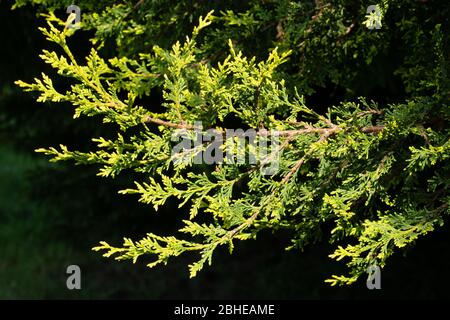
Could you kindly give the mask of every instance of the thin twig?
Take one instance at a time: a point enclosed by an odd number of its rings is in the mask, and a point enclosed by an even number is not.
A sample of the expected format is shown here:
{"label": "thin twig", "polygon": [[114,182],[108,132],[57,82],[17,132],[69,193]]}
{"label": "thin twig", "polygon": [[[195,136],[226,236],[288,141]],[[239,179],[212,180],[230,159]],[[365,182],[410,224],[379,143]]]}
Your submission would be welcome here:
{"label": "thin twig", "polygon": [[378,110],[370,109],[372,110],[363,111],[358,113],[357,115],[358,117],[362,117],[366,115],[374,114],[375,115],[379,115],[384,114],[384,111],[382,110]]}
{"label": "thin twig", "polygon": [[385,126],[366,126],[368,127],[363,127],[359,129],[362,133],[370,133],[375,134],[385,129]]}
{"label": "thin twig", "polygon": [[298,171],[301,167],[305,161],[306,159],[306,155],[302,157],[289,172],[284,178],[283,177],[282,183],[285,183],[289,181],[292,175]]}
{"label": "thin twig", "polygon": [[420,135],[423,137],[427,146],[430,146],[430,142],[427,134],[423,125],[419,125],[416,127],[418,127]]}
{"label": "thin twig", "polygon": [[352,31],[355,26],[355,22],[352,22],[352,23],[346,30],[343,36],[347,36]]}
{"label": "thin twig", "polygon": [[140,0],[134,5],[133,9],[136,9],[146,1],[144,0]]}
{"label": "thin twig", "polygon": [[195,126],[188,124],[182,124],[174,123],[167,121],[155,118],[149,116],[145,116],[147,117],[144,117],[143,122],[150,122],[155,124],[162,125],[168,127],[179,129],[184,129],[191,130],[195,129]]}
{"label": "thin twig", "polygon": [[229,231],[226,236],[227,236],[228,239],[233,239],[236,234],[241,231],[250,226],[254,221],[257,217],[260,211],[260,208],[258,208],[244,223]]}
{"label": "thin twig", "polygon": [[[292,130],[273,130],[261,129],[257,131],[257,136],[294,136],[298,135],[307,134],[317,133],[323,136],[327,137],[332,135],[342,130],[339,126],[332,124],[332,127],[322,128],[308,127],[308,128]],[[189,124],[183,123],[175,123],[159,119],[150,116],[146,116],[143,118],[143,122],[149,122],[173,128],[190,130],[195,129],[195,126]],[[363,133],[369,133],[374,134],[379,132],[383,130],[386,126],[368,126],[359,128],[359,131]],[[214,129],[215,133],[223,134],[225,131],[218,129]]]}

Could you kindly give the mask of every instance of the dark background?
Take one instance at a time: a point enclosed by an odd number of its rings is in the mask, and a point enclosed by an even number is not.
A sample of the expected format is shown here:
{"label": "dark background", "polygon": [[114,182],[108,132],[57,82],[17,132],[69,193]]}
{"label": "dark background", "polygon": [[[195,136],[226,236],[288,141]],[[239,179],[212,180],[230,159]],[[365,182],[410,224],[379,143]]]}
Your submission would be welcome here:
{"label": "dark background", "polygon": [[[273,299],[364,298],[450,298],[450,257],[449,226],[444,227],[418,241],[416,246],[402,254],[395,255],[382,273],[382,290],[368,291],[363,278],[353,286],[332,288],[323,282],[328,276],[344,271],[343,265],[328,258],[335,248],[325,243],[309,247],[305,252],[283,250],[289,243],[288,235],[263,233],[257,240],[238,244],[232,256],[220,249],[212,264],[194,279],[189,279],[187,265],[195,257],[185,256],[173,260],[167,265],[148,270],[144,259],[136,264],[106,260],[90,249],[103,239],[112,244],[120,245],[123,237],[140,238],[150,231],[166,235],[176,228],[176,221],[186,213],[170,205],[156,214],[149,206],[140,205],[135,197],[118,195],[117,191],[132,184],[132,177],[124,175],[116,180],[97,178],[95,167],[77,167],[70,164],[50,164],[44,156],[33,153],[35,148],[64,144],[83,149],[89,144],[89,138],[102,132],[96,121],[84,119],[80,121],[72,120],[71,106],[37,104],[32,95],[24,93],[12,83],[19,79],[30,81],[44,69],[51,73],[38,57],[40,50],[49,46],[36,28],[44,23],[31,7],[10,11],[11,2],[0,1],[0,282],[0,299],[24,298],[115,299],[208,299],[261,298]],[[72,264],[80,265],[82,272],[82,290],[69,291],[66,287],[66,267]],[[324,100],[321,92],[309,98]],[[72,47],[76,47],[76,42],[85,43],[86,39],[78,37]],[[80,44],[78,51],[83,55],[84,47]]]}

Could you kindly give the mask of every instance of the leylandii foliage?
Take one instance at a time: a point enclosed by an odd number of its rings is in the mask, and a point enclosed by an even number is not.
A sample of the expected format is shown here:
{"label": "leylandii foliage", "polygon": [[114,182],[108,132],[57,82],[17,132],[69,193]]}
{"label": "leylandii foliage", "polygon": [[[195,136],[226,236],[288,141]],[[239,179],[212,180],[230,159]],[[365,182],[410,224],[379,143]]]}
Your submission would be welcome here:
{"label": "leylandii foliage", "polygon": [[[93,249],[118,260],[150,259],[149,268],[188,252],[195,252],[199,259],[188,267],[193,277],[212,259],[215,249],[225,245],[231,252],[236,241],[254,239],[261,230],[291,230],[292,242],[288,249],[299,249],[321,240],[334,242],[337,250],[329,256],[347,263],[350,272],[344,276],[333,276],[328,280],[332,285],[353,283],[373,263],[383,267],[388,257],[444,223],[450,202],[449,80],[448,21],[449,7],[432,1],[385,1],[379,4],[381,30],[370,30],[366,9],[370,5],[356,1],[249,1],[239,4],[234,2],[144,1],[103,2],[87,1],[78,4],[83,12],[80,31],[67,27],[66,19],[50,10],[45,16],[48,25],[41,30],[48,40],[58,45],[60,50],[43,51],[41,58],[61,75],[72,79],[70,88],[64,92],[56,90],[50,76],[44,74],[31,83],[17,82],[24,90],[39,92],[38,102],[68,102],[74,106],[74,117],[94,116],[117,126],[116,138],[93,137],[96,147],[88,152],[70,150],[64,146],[36,150],[51,157],[52,161],[71,160],[78,164],[99,164],[99,175],[113,178],[125,170],[134,170],[145,178],[119,193],[137,195],[141,201],[157,209],[173,198],[189,208],[189,215],[182,218],[184,226],[174,235],[149,234],[142,240],[125,239],[119,248],[103,241]],[[314,109],[306,102],[319,86],[333,86],[346,88],[341,101],[323,112]],[[395,103],[374,101],[353,94],[372,91],[374,82],[387,89],[395,75],[405,88]],[[90,54],[84,59],[73,54],[67,39],[84,29],[96,30]],[[404,47],[394,48],[398,62],[394,67],[382,57],[400,43]],[[70,2],[36,1],[43,8],[61,8]],[[101,50],[113,41],[116,57],[102,58]],[[162,102],[143,103],[157,91],[162,92]],[[30,1],[17,1],[17,7]],[[387,67],[375,69],[385,61]],[[183,139],[194,143],[180,144]]]}

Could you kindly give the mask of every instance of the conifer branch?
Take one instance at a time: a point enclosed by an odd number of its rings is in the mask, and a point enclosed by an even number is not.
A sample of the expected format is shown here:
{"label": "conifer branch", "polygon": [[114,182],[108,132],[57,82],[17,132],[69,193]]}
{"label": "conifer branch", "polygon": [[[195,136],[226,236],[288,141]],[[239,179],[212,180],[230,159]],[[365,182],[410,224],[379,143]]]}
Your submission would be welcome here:
{"label": "conifer branch", "polygon": [[[406,101],[387,104],[380,111],[376,102],[352,96],[352,92],[362,92],[346,86],[368,76],[351,64],[342,64],[348,57],[341,47],[350,48],[356,65],[371,64],[384,53],[390,40],[378,32],[353,32],[362,17],[348,15],[341,4],[329,4],[316,0],[313,14],[302,8],[293,16],[284,1],[251,5],[241,11],[221,10],[217,17],[224,23],[207,28],[213,22],[212,9],[218,9],[212,1],[199,3],[194,8],[182,1],[177,6],[167,7],[164,2],[139,0],[106,8],[89,21],[96,31],[94,40],[104,44],[107,37],[115,38],[118,55],[112,59],[105,59],[93,48],[85,61],[72,53],[66,40],[74,32],[52,13],[46,15],[48,26],[41,29],[48,39],[63,49],[61,53],[45,50],[41,57],[61,75],[74,80],[65,93],[58,92],[51,77],[43,74],[31,83],[16,81],[24,90],[38,92],[38,102],[65,102],[74,106],[74,117],[99,116],[104,123],[117,124],[115,137],[92,139],[95,145],[87,152],[73,151],[63,145],[37,150],[51,157],[51,161],[68,161],[99,166],[99,176],[114,177],[124,171],[137,173],[134,187],[120,192],[137,195],[139,200],[157,210],[170,200],[189,207],[188,217],[179,231],[187,236],[182,239],[177,234],[164,237],[152,233],[137,242],[126,238],[121,247],[115,248],[104,242],[94,250],[103,250],[105,256],[135,261],[142,255],[151,254],[155,259],[149,268],[187,252],[198,252],[201,258],[188,268],[193,277],[211,260],[215,249],[221,245],[233,246],[233,241],[251,239],[260,229],[293,229],[293,247],[302,247],[316,237],[323,223],[336,224],[329,237],[342,243],[330,257],[337,260],[346,259],[350,274],[345,276],[335,276],[327,281],[332,284],[350,284],[364,273],[369,263],[384,264],[396,249],[405,247],[443,223],[448,205],[450,147],[447,96],[449,64],[446,60],[445,31],[441,24],[426,23],[424,32],[408,32],[392,38],[404,42],[402,65],[396,71],[404,83]],[[234,119],[266,145],[245,145],[244,155],[273,146],[270,154],[259,152],[256,164],[215,160],[192,168],[192,163],[176,162],[172,137],[175,129],[200,131],[220,135],[234,152],[236,136],[226,137],[228,130],[220,126]],[[306,105],[316,87],[327,87],[328,82],[347,90],[349,99],[332,106],[324,116]],[[182,144],[181,160],[214,149],[209,141],[193,148]],[[153,92],[163,92],[161,102],[154,113],[134,102],[138,99],[159,101]],[[190,18],[209,12],[195,27],[186,16],[186,6],[195,11]],[[423,29],[411,28],[417,21],[401,21],[390,31]],[[267,42],[247,40],[274,26],[276,30],[267,33]],[[279,171],[270,174],[260,169],[275,160]],[[388,41],[367,51],[365,44],[378,40]],[[169,128],[156,133],[143,123]],[[143,6],[150,11],[145,14],[133,14]],[[301,183],[294,183],[294,178],[302,172]],[[205,121],[205,127],[193,123],[196,119]],[[390,1],[384,1],[383,16]],[[198,43],[197,38],[201,30],[205,33]],[[252,57],[249,52],[258,52],[258,57]],[[195,222],[199,214],[203,224]],[[353,11],[364,12],[364,6]],[[222,45],[228,41],[228,52]],[[312,122],[297,122],[299,118]],[[147,44],[153,45],[150,53]]]}

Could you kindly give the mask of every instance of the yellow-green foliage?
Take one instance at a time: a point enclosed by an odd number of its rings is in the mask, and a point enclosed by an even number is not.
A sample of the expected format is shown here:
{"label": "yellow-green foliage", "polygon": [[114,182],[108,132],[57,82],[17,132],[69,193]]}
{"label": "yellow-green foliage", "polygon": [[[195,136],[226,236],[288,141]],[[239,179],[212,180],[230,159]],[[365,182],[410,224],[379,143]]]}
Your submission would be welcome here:
{"label": "yellow-green foliage", "polygon": [[[47,27],[41,29],[48,40],[59,45],[60,51],[43,51],[41,58],[61,75],[71,79],[71,87],[65,92],[57,92],[50,76],[44,74],[32,83],[17,82],[24,90],[38,92],[40,102],[68,102],[74,106],[74,117],[94,116],[117,126],[117,138],[94,137],[95,148],[88,152],[73,151],[64,146],[36,150],[51,157],[52,161],[71,160],[78,164],[100,165],[99,176],[112,177],[130,169],[149,177],[120,193],[138,195],[140,201],[157,209],[173,198],[189,208],[189,215],[181,218],[183,225],[177,234],[164,236],[151,233],[137,241],[125,238],[122,246],[116,247],[103,241],[93,249],[118,260],[150,259],[149,268],[187,252],[198,252],[199,259],[188,267],[193,277],[212,259],[215,248],[226,245],[231,252],[236,241],[254,239],[260,230],[291,230],[293,248],[300,248],[320,240],[330,240],[338,248],[329,257],[347,262],[350,274],[326,280],[332,284],[351,284],[374,263],[383,267],[388,257],[444,223],[450,201],[449,190],[449,71],[448,21],[432,15],[438,11],[450,12],[438,4],[421,14],[431,15],[427,21],[416,15],[417,4],[406,1],[382,1],[382,30],[372,31],[365,27],[365,7],[355,1],[250,1],[246,4],[198,3],[188,10],[188,1],[148,1],[94,6],[88,1],[79,31],[64,27],[66,23],[51,12],[46,15]],[[212,128],[220,132],[230,125],[256,129],[259,135],[271,130],[280,135],[279,171],[269,177],[258,169],[271,159],[259,159],[257,164],[231,164],[199,165],[173,162],[171,157],[172,135],[176,129],[192,129],[195,121],[202,121],[204,131]],[[393,71],[404,83],[405,91],[398,103],[380,103],[363,98],[345,100],[323,112],[308,106],[304,98],[328,82],[346,88],[347,96],[373,88],[367,72],[391,45],[397,48],[399,40],[406,48],[398,52],[399,66]],[[74,56],[66,40],[84,29],[95,29],[92,49],[86,59]],[[141,105],[140,98],[152,96],[154,90],[162,91],[163,103],[156,105]],[[118,55],[108,59],[102,57],[101,48],[112,38]],[[51,1],[35,1],[52,8],[59,5]],[[323,225],[332,226],[330,234],[324,233]]]}

